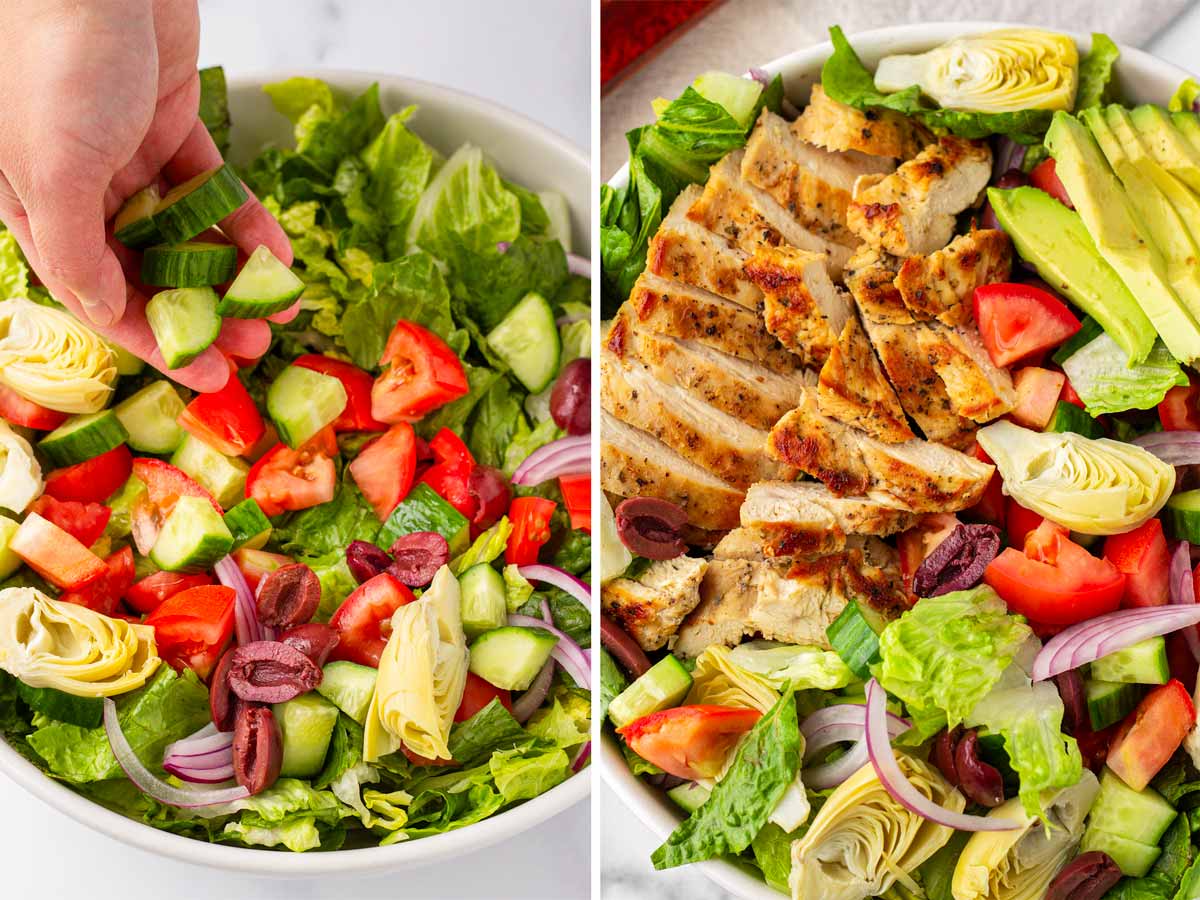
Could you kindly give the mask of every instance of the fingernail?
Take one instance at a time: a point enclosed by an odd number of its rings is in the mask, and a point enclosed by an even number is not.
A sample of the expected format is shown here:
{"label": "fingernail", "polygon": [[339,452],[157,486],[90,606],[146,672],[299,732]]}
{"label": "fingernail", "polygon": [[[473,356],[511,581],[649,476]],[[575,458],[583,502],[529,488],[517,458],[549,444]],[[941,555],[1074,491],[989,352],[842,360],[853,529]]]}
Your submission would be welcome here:
{"label": "fingernail", "polygon": [[113,323],[114,318],[113,312],[109,306],[102,302],[94,300],[82,295],[77,295],[84,310],[88,317],[95,323],[99,325],[109,325]]}

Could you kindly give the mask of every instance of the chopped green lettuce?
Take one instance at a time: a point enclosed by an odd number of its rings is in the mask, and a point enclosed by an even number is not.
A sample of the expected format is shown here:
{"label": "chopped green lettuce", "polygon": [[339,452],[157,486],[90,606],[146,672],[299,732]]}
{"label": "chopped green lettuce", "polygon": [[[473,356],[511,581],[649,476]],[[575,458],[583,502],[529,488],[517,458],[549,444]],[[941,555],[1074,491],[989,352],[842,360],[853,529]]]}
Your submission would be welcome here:
{"label": "chopped green lettuce", "polygon": [[533,585],[519,573],[519,567],[513,564],[509,564],[504,567],[502,574],[505,582],[506,594],[506,606],[509,613],[515,613],[528,601],[533,592]]}
{"label": "chopped green lettuce", "polygon": [[1145,361],[1130,367],[1125,353],[1108,334],[1102,333],[1062,361],[1062,367],[1089,414],[1094,416],[1136,409],[1151,409],[1161,402],[1171,387],[1188,385],[1187,376],[1161,340],[1157,340]]}
{"label": "chopped green lettuce", "polygon": [[857,679],[835,652],[812,647],[785,644],[763,640],[756,640],[741,644],[730,651],[730,660],[740,667],[760,675],[779,691],[790,685],[795,690],[821,689],[829,691],[845,687]]}
{"label": "chopped green lettuce", "polygon": [[490,563],[502,555],[506,547],[509,536],[512,531],[512,525],[506,516],[502,516],[496,523],[479,535],[465,552],[450,562],[451,571],[456,575],[460,575],[470,567],[483,563]]}
{"label": "chopped green lettuce", "polygon": [[241,815],[224,825],[219,838],[253,846],[282,846],[296,853],[324,846],[331,832],[343,838],[341,820],[353,814],[353,810],[346,806],[330,791],[316,790],[308,782],[293,778],[279,778],[273,786],[258,794],[230,803],[201,809],[201,814],[207,816]]}
{"label": "chopped green lettuce", "polygon": [[1197,111],[1197,103],[1200,99],[1200,82],[1193,78],[1188,78],[1183,81],[1168,102],[1168,109],[1173,112],[1180,111]]}
{"label": "chopped green lettuce", "polygon": [[599,714],[602,721],[607,717],[607,712],[610,702],[628,686],[629,682],[619,666],[610,654],[602,647],[599,652],[600,658],[600,672],[599,676],[600,696]]}
{"label": "chopped green lettuce", "polygon": [[755,863],[761,871],[766,882],[777,890],[785,894],[790,893],[789,880],[792,865],[791,858],[791,843],[801,838],[802,833],[787,833],[780,826],[769,822],[760,830],[751,843],[751,849]]}
{"label": "chopped green lettuce", "polygon": [[590,739],[590,704],[582,698],[564,691],[560,696],[553,699],[551,706],[540,709],[526,722],[526,728],[529,733],[563,750],[577,747]]}
{"label": "chopped green lettuce", "polygon": [[1114,67],[1120,55],[1119,47],[1104,33],[1093,33],[1091,50],[1080,60],[1078,75],[1078,84],[1075,106],[1076,111],[1103,105],[1112,99]]}

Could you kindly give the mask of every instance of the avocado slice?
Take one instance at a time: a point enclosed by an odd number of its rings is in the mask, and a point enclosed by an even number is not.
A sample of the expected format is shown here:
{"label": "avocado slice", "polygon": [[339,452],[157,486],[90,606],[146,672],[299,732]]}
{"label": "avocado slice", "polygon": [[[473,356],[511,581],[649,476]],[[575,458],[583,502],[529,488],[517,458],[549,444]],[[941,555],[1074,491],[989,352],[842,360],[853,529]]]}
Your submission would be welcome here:
{"label": "avocado slice", "polygon": [[1136,107],[1130,113],[1132,123],[1153,156],[1163,167],[1194,191],[1200,192],[1200,148],[1195,147],[1173,124],[1169,113],[1163,108],[1147,104]]}
{"label": "avocado slice", "polygon": [[1020,256],[1034,265],[1041,277],[1099,323],[1135,363],[1143,361],[1151,351],[1157,336],[1153,326],[1113,268],[1102,257],[1078,214],[1037,188],[1021,187],[1013,189],[988,188],[988,199],[1001,225],[1010,236]]}
{"label": "avocado slice", "polygon": [[1162,167],[1147,149],[1133,125],[1128,110],[1114,104],[1105,110],[1105,120],[1113,135],[1119,140],[1126,155],[1169,199],[1188,231],[1194,244],[1200,247],[1200,198]]}
{"label": "avocado slice", "polygon": [[1200,359],[1200,326],[1169,284],[1163,255],[1147,233],[1131,206],[1129,199],[1087,129],[1070,114],[1061,111],[1056,113],[1046,137],[1046,145],[1056,163],[1056,172],[1102,256],[1124,282],[1175,358],[1187,364]]}
{"label": "avocado slice", "polygon": [[1196,152],[1200,153],[1200,115],[1189,111],[1179,111],[1171,114],[1171,121],[1176,128],[1189,142]]}

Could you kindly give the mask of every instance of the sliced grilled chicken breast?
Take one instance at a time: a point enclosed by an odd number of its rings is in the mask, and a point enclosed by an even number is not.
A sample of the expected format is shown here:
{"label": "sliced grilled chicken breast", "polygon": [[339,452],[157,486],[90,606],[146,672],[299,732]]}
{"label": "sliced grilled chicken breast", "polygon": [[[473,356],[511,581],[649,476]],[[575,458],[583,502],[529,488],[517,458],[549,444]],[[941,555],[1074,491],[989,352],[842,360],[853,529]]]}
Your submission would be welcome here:
{"label": "sliced grilled chicken breast", "polygon": [[930,132],[917,122],[901,114],[881,109],[862,111],[834,100],[825,93],[822,85],[817,84],[813,86],[808,106],[791,126],[794,133],[801,139],[833,151],[851,151],[879,157],[887,157],[907,160],[917,155],[933,138]]}
{"label": "sliced grilled chicken breast", "polygon": [[699,586],[709,564],[706,559],[682,556],[672,560],[654,561],[637,579],[617,578],[604,585],[601,594],[601,607],[610,616],[647,651],[659,650],[676,633],[682,621],[700,602]]}
{"label": "sliced grilled chicken breast", "polygon": [[882,441],[893,443],[911,440],[914,436],[895,391],[887,379],[866,334],[856,316],[852,314],[848,319],[837,342],[831,350],[819,374],[817,395],[819,408],[823,414],[851,425]]}
{"label": "sliced grilled chicken breast", "polygon": [[896,275],[894,283],[905,305],[917,319],[936,319],[947,326],[957,326],[972,320],[972,297],[974,289],[981,285],[1008,280],[1011,269],[1012,250],[1010,240],[1003,231],[990,229],[974,230],[955,237],[947,246],[926,256],[913,256],[904,260]]}

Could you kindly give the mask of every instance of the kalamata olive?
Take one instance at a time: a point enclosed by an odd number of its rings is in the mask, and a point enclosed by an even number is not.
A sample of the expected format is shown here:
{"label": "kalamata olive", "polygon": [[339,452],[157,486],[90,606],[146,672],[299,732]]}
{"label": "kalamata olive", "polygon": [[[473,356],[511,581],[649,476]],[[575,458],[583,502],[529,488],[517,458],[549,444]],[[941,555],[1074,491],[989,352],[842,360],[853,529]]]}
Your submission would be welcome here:
{"label": "kalamata olive", "polygon": [[983,229],[1000,230],[1004,230],[995,213],[991,203],[989,201],[984,204],[980,218],[979,227]]}
{"label": "kalamata olive", "polygon": [[580,358],[571,361],[561,371],[552,389],[550,397],[550,413],[556,424],[570,435],[581,435],[590,433],[591,364],[589,358]]}
{"label": "kalamata olive", "polygon": [[386,570],[392,561],[390,555],[374,544],[366,541],[354,540],[348,547],[346,551],[347,565],[357,582],[361,584]]}
{"label": "kalamata olive", "polygon": [[479,529],[487,529],[497,522],[506,512],[510,504],[511,496],[511,488],[503,472],[493,467],[477,465],[472,469],[468,478],[467,487],[469,495],[477,501],[477,507],[471,523]]}
{"label": "kalamata olive", "polygon": [[611,653],[633,678],[639,677],[651,667],[651,663],[643,650],[630,635],[606,614],[602,614],[600,627],[602,646]]}
{"label": "kalamata olive", "polygon": [[969,729],[964,732],[956,747],[954,760],[960,788],[967,797],[977,803],[989,808],[994,808],[1004,802],[1003,780],[998,770],[982,760],[979,754],[977,731]]}
{"label": "kalamata olive", "polygon": [[959,780],[955,764],[954,753],[962,733],[962,726],[957,726],[953,729],[944,730],[937,735],[932,748],[932,760],[943,775],[951,784],[958,786]]}
{"label": "kalamata olive", "polygon": [[1027,175],[1019,169],[1013,168],[1003,173],[996,181],[995,187],[1002,189],[1012,189],[1018,187],[1029,185],[1029,179]]}
{"label": "kalamata olive", "polygon": [[304,563],[293,563],[279,568],[267,574],[258,585],[256,604],[260,621],[266,625],[274,627],[288,627],[309,621],[317,610],[321,597],[321,587],[318,576]]}
{"label": "kalamata olive", "polygon": [[278,641],[299,650],[319,667],[323,666],[329,655],[340,641],[340,634],[327,624],[309,622],[291,628],[279,635]]}
{"label": "kalamata olive", "polygon": [[209,693],[211,718],[218,730],[224,732],[233,731],[237,700],[230,685],[230,671],[236,647],[231,646],[221,657],[211,676]]}
{"label": "kalamata olive", "polygon": [[1100,900],[1122,877],[1122,869],[1103,851],[1089,851],[1078,856],[1060,870],[1051,883],[1045,896],[1045,900]]}
{"label": "kalamata olive", "polygon": [[634,553],[653,560],[668,560],[682,555],[687,549],[680,533],[687,520],[685,512],[675,504],[657,498],[637,497],[623,500],[614,511],[618,535],[623,544]]}
{"label": "kalamata olive", "polygon": [[391,546],[390,551],[394,561],[386,571],[407,587],[424,587],[431,582],[439,569],[449,561],[450,553],[448,543],[442,535],[435,532],[414,532],[400,537]]}
{"label": "kalamata olive", "polygon": [[995,526],[980,524],[959,524],[922,562],[914,574],[913,591],[919,597],[932,597],[973,587],[981,581],[985,569],[999,553],[1001,544],[1000,530]]}
{"label": "kalamata olive", "polygon": [[268,706],[246,703],[238,703],[234,730],[233,753],[234,776],[238,784],[246,788],[252,795],[257,794],[273,785],[279,776],[282,760],[282,736],[272,711]]}
{"label": "kalamata olive", "polygon": [[1054,681],[1064,704],[1063,729],[1067,734],[1074,736],[1084,731],[1090,730],[1090,722],[1082,677],[1075,668],[1054,676]]}
{"label": "kalamata olive", "polygon": [[242,645],[234,650],[229,673],[229,683],[234,693],[242,700],[269,703],[285,702],[316,687],[321,682],[321,669],[299,649],[276,641],[258,641]]}

